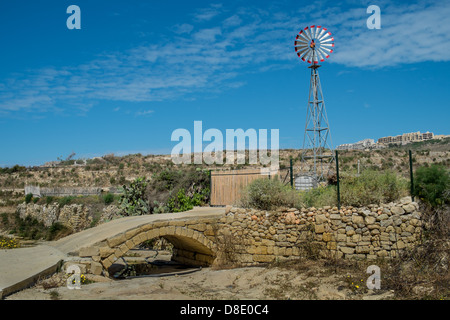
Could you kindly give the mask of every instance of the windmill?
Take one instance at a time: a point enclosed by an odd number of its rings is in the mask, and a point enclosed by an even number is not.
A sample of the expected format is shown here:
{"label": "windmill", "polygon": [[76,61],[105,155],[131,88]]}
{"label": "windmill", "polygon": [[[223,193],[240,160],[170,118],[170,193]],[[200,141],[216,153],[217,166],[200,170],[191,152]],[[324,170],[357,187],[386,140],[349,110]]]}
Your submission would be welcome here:
{"label": "windmill", "polygon": [[[313,187],[323,180],[334,158],[332,150],[332,144],[330,131],[319,75],[318,68],[320,67],[319,62],[323,62],[333,52],[334,46],[334,39],[325,27],[312,25],[301,30],[296,37],[295,44],[295,50],[299,58],[311,64],[311,74],[308,105],[303,146],[303,150],[301,158],[302,166],[306,167],[309,162],[309,170],[302,179],[310,181]],[[306,189],[304,188],[295,186],[299,189]]]}

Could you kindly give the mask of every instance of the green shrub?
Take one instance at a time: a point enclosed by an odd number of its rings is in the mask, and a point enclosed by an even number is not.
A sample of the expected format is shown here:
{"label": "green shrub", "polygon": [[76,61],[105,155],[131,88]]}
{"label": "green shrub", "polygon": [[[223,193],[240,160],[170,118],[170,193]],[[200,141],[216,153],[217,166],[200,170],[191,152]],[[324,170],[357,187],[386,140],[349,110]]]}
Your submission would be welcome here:
{"label": "green shrub", "polygon": [[181,212],[190,210],[194,207],[193,206],[191,199],[185,193],[184,189],[180,189],[176,195],[176,196],[169,199],[168,203],[168,207],[170,212]]}
{"label": "green shrub", "polygon": [[183,188],[178,191],[176,195],[170,198],[169,199],[167,205],[169,212],[182,212],[190,210],[195,206],[200,206],[204,204],[204,200],[209,194],[209,189],[205,189],[200,193],[194,193],[191,198],[186,194]]}
{"label": "green shrub", "polygon": [[70,196],[67,196],[63,197],[59,199],[58,198],[58,203],[60,208],[71,203],[75,198],[76,197]]}
{"label": "green shrub", "polygon": [[46,203],[47,205],[51,204],[54,200],[54,197],[52,196],[46,196]]}
{"label": "green shrub", "polygon": [[114,200],[114,195],[110,193],[107,193],[107,194],[103,196],[103,200],[106,205],[111,204]]}
{"label": "green shrub", "polygon": [[30,193],[25,196],[25,201],[27,204],[31,202],[33,197],[33,194]]}
{"label": "green shrub", "polygon": [[383,172],[379,172],[371,170],[364,170],[359,177],[351,177],[349,176],[342,179],[340,188],[341,198],[341,202],[343,205],[356,206],[363,206],[371,204],[387,203],[393,201],[394,201],[407,194],[407,181],[390,171]]}
{"label": "green shrub", "polygon": [[415,177],[414,195],[418,197],[423,201],[434,207],[447,203],[450,203],[450,177],[449,170],[443,166],[434,164],[429,167],[421,167],[416,170]]}
{"label": "green shrub", "polygon": [[249,184],[243,191],[241,195],[240,205],[244,207],[260,209],[261,210],[271,210],[281,206],[290,207],[300,207],[302,206],[298,192],[285,185],[277,179],[256,179]]}
{"label": "green shrub", "polygon": [[300,201],[302,206],[309,207],[314,207],[318,208],[326,206],[337,206],[337,194],[335,186],[330,185],[328,186],[320,186],[311,190],[305,191],[300,192]]}

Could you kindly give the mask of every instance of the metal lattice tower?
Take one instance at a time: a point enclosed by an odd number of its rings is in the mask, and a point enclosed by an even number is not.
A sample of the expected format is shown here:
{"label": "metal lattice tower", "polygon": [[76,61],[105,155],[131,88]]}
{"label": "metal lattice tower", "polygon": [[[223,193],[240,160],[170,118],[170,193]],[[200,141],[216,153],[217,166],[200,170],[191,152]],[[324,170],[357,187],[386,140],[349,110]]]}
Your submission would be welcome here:
{"label": "metal lattice tower", "polygon": [[318,68],[320,68],[319,61],[323,62],[333,51],[334,41],[327,29],[320,26],[312,26],[300,31],[296,38],[295,47],[298,56],[304,61],[310,63],[311,74],[308,104],[302,155],[302,167],[309,167],[307,175],[310,175],[317,182],[323,181],[334,159],[330,130],[319,75]]}

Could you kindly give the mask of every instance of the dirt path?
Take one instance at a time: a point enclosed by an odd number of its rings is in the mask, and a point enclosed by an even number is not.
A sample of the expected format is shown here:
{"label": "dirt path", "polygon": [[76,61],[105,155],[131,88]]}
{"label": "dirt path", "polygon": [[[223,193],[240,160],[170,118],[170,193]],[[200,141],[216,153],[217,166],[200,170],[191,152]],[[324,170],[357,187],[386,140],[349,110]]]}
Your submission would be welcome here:
{"label": "dirt path", "polygon": [[279,300],[284,299],[300,300],[305,299],[333,300],[354,299],[384,299],[392,297],[392,292],[379,292],[375,294],[369,291],[362,294],[355,294],[345,283],[340,275],[314,276],[278,268],[251,267],[223,270],[214,270],[206,268],[200,271],[185,275],[165,277],[146,277],[95,283],[84,285],[78,290],[70,290],[65,286],[55,288],[45,289],[39,284],[33,287],[8,296],[6,300],[19,300],[50,299],[54,298],[62,300],[157,300],[161,299],[166,300],[222,300],[275,299]]}

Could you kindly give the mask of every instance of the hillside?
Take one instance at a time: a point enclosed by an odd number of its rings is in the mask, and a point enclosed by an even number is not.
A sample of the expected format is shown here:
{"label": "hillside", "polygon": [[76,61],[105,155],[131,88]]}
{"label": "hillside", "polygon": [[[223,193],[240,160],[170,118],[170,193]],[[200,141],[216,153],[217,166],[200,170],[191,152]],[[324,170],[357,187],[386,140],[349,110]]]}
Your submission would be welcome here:
{"label": "hillside", "polygon": [[[51,166],[45,165],[27,168],[17,165],[11,168],[0,169],[0,211],[13,211],[18,203],[23,201],[25,185],[39,185],[43,187],[99,187],[104,188],[121,186],[128,183],[141,176],[149,178],[166,170],[185,170],[191,168],[199,168],[207,170],[236,169],[253,167],[257,165],[243,165],[239,164],[229,165],[205,165],[175,165],[172,161],[170,155],[149,155],[133,154],[120,157],[110,154],[100,158],[86,159],[77,159],[53,162]],[[366,150],[339,151],[340,171],[342,175],[354,173],[358,170],[358,161],[360,170],[368,169],[383,170],[389,169],[407,177],[409,173],[409,163],[408,150],[412,150],[414,167],[427,166],[431,164],[440,164],[450,168],[450,138],[442,140],[433,140],[401,146],[392,146],[386,149]],[[301,149],[285,149],[280,151],[280,169],[288,169],[291,156],[294,160],[294,174],[300,171],[300,159]],[[282,176],[286,175],[287,171],[282,171]],[[334,163],[331,169],[334,170]]]}

